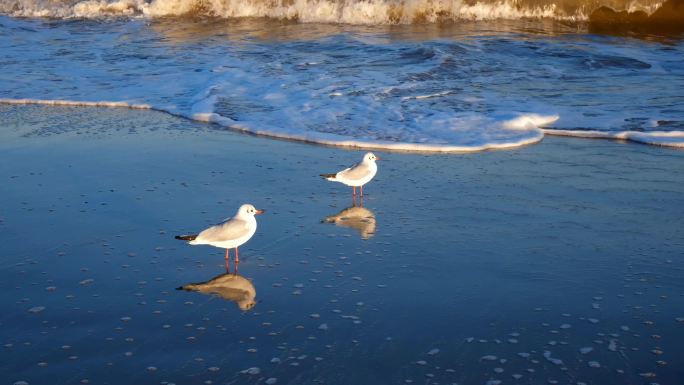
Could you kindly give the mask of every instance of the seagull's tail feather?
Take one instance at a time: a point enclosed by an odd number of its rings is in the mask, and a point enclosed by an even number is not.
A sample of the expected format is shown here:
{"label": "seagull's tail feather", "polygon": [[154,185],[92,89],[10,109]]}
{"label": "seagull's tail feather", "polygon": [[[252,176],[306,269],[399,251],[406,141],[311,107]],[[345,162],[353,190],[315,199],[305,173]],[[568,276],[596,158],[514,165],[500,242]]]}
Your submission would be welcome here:
{"label": "seagull's tail feather", "polygon": [[198,235],[199,234],[194,234],[196,235],[179,235],[175,236],[175,239],[187,241],[192,241],[196,239]]}
{"label": "seagull's tail feather", "polygon": [[336,179],[336,174],[332,173],[334,174],[320,174],[320,176],[328,180],[333,181]]}

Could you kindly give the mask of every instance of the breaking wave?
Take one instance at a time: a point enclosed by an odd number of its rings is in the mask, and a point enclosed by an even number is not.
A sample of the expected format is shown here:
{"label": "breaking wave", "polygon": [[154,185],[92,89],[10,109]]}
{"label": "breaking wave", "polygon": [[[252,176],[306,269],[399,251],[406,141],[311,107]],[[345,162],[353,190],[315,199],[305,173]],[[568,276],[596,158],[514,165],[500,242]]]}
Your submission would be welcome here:
{"label": "breaking wave", "polygon": [[0,0],[0,14],[18,17],[81,18],[130,17],[204,16],[226,18],[251,17],[262,17],[303,22],[360,24],[401,24],[447,22],[461,20],[476,20],[544,18],[579,21],[588,20],[592,12],[603,6],[616,11],[654,13],[664,0],[483,0],[479,1],[467,0],[151,0],[110,0]]}

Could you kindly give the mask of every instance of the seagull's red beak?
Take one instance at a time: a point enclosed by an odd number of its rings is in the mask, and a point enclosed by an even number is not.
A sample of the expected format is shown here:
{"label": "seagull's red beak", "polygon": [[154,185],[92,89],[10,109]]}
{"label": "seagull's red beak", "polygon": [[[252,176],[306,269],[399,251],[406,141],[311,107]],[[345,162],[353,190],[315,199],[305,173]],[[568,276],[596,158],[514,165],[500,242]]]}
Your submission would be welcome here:
{"label": "seagull's red beak", "polygon": [[255,215],[260,215],[265,213],[265,210],[261,209],[262,210],[256,210]]}
{"label": "seagull's red beak", "polygon": [[376,155],[375,158],[376,156],[376,160],[381,160],[381,158],[380,157]]}

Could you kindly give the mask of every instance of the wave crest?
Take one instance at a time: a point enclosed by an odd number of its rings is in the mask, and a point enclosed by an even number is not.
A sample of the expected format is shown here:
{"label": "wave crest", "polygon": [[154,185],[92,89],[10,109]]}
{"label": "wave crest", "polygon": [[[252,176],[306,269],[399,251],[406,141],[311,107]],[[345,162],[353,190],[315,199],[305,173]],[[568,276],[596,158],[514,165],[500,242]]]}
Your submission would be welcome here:
{"label": "wave crest", "polygon": [[225,18],[252,17],[262,17],[310,22],[357,24],[401,24],[446,22],[462,20],[477,20],[543,18],[579,21],[587,20],[592,11],[602,6],[619,11],[640,11],[651,14],[662,4],[663,0],[558,0],[554,1],[534,0],[317,0],[118,0],[111,1],[101,0],[76,1],[72,0],[0,0],[0,13],[20,17],[95,18],[118,16],[160,17],[177,16],[205,16]]}

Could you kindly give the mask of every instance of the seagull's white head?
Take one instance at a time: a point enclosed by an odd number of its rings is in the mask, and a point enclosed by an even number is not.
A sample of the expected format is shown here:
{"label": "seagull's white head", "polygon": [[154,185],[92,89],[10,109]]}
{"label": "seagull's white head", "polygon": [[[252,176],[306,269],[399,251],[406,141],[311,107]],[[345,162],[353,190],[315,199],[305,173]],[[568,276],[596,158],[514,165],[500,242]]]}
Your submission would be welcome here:
{"label": "seagull's white head", "polygon": [[375,162],[376,160],[380,160],[380,157],[377,156],[371,152],[369,152],[365,154],[363,160],[365,162]]}
{"label": "seagull's white head", "polygon": [[244,218],[248,217],[262,214],[266,211],[264,210],[260,210],[256,209],[253,205],[249,204],[243,204],[238,210],[237,214],[236,216]]}

